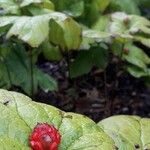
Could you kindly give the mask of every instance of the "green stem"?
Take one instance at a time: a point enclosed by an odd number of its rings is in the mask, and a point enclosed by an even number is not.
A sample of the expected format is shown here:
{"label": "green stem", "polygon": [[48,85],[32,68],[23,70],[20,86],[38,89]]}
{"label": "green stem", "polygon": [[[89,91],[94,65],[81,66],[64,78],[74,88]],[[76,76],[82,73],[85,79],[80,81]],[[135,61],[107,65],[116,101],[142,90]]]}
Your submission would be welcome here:
{"label": "green stem", "polygon": [[106,116],[110,116],[111,112],[110,109],[111,111],[110,104],[111,103],[108,96],[107,83],[107,73],[105,69],[104,74],[104,86],[105,90],[104,88],[105,92],[105,96],[106,104],[105,114]]}
{"label": "green stem", "polygon": [[69,53],[67,51],[66,61],[67,59],[68,71],[68,76],[70,79],[70,60]]}
{"label": "green stem", "polygon": [[124,44],[122,44],[121,49],[121,53],[120,58],[122,62],[123,54]]}
{"label": "green stem", "polygon": [[5,64],[7,72],[10,85],[12,86],[11,74],[10,73],[7,63],[5,61]]}
{"label": "green stem", "polygon": [[107,87],[107,80],[106,69],[104,72],[104,84],[105,90],[104,88],[105,92],[105,99],[108,100],[108,96]]}
{"label": "green stem", "polygon": [[30,92],[32,93],[30,93],[32,98],[33,98],[34,92],[34,79],[33,66],[33,57],[32,50],[30,50],[30,79],[31,87]]}

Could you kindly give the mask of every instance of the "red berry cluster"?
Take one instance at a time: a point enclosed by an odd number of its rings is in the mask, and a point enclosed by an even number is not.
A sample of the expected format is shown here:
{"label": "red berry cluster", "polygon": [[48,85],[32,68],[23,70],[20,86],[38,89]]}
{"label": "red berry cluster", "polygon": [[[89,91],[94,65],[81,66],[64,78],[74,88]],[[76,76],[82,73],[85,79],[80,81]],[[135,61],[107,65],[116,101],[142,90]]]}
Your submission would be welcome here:
{"label": "red berry cluster", "polygon": [[46,123],[40,123],[42,124],[37,124],[30,136],[29,141],[30,146],[32,150],[58,150],[58,147],[60,143],[61,139],[61,137],[57,129],[53,126]]}

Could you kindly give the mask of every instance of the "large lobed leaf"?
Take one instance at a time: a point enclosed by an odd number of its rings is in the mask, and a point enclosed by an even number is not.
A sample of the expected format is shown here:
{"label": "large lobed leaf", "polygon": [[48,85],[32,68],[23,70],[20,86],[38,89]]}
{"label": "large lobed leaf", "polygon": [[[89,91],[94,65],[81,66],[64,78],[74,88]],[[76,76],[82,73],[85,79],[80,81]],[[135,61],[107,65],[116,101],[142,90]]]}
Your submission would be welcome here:
{"label": "large lobed leaf", "polygon": [[20,39],[27,43],[31,46],[34,47],[38,47],[44,41],[48,38],[49,38],[50,42],[60,46],[63,50],[70,49],[76,49],[79,47],[81,40],[81,29],[79,25],[69,17],[64,14],[56,12],[52,12],[44,15],[32,16],[20,16],[22,17],[14,16],[8,16],[0,17],[0,28],[3,28],[9,25],[12,25],[9,30],[7,34],[7,38],[9,38],[13,36],[17,36]]}
{"label": "large lobed leaf", "polygon": [[1,113],[0,118],[0,146],[1,150],[30,150],[28,142],[29,136],[37,123],[47,123],[55,126],[59,131],[61,135],[61,142],[59,146],[59,150],[133,150],[137,149],[141,150],[145,150],[150,148],[150,140],[149,136],[150,130],[150,120],[145,118],[143,119],[139,117],[135,116],[116,116],[105,119],[98,123],[98,125],[88,118],[84,116],[73,113],[67,113],[60,110],[54,107],[40,103],[33,102],[31,99],[22,94],[0,89],[0,109]]}
{"label": "large lobed leaf", "polygon": [[150,39],[150,21],[147,19],[143,17],[135,15],[128,15],[124,13],[120,12],[118,12],[111,15],[111,20],[112,20],[109,28],[110,32],[115,35],[125,39],[128,39],[140,42],[144,45],[148,47],[150,47],[149,41]]}
{"label": "large lobed leaf", "polygon": [[[149,34],[150,32],[149,33],[150,29],[149,27],[150,25],[150,21],[143,17],[136,15],[128,15],[122,12],[115,12],[117,13],[113,13],[111,16],[112,21],[111,28],[110,28],[112,32],[116,32],[118,31],[120,33],[126,33],[130,34],[130,33],[134,34],[139,32],[143,32],[147,34]],[[117,24],[121,26],[119,27],[120,26],[116,26],[116,28],[114,28]],[[120,30],[122,31],[119,31]]]}
{"label": "large lobed leaf", "polygon": [[135,46],[128,43],[124,45],[125,49],[129,50],[128,51],[128,54],[125,54],[125,52],[122,56],[123,60],[127,61],[129,63],[126,66],[127,71],[133,76],[138,78],[141,77],[145,77],[150,75],[150,68],[149,70],[150,59],[148,55],[141,49]]}
{"label": "large lobed leaf", "polygon": [[147,68],[147,64],[148,66],[150,63],[150,59],[146,53],[143,53],[145,52],[141,49],[135,46],[130,44],[126,44],[125,47],[125,48],[129,50],[128,54],[124,54],[123,57],[126,61],[143,69],[146,69]]}
{"label": "large lobed leaf", "polygon": [[104,129],[105,133],[107,133],[115,142],[115,143],[119,150],[137,150],[135,149],[142,150],[146,150],[150,149],[150,140],[149,136],[150,130],[150,119],[137,117],[138,116],[125,116],[121,115],[123,116],[115,116],[105,119],[98,123],[98,125]]}
{"label": "large lobed leaf", "polygon": [[115,150],[115,146],[113,141],[104,133],[102,129],[97,126],[93,121],[84,116],[72,113],[66,113],[54,107],[43,104],[33,102],[31,99],[21,94],[14,92],[9,92],[5,90],[0,90],[0,109],[1,113],[0,118],[0,145],[2,149],[13,150],[11,149],[23,150],[30,149],[28,145],[28,138],[32,130],[37,123],[41,123],[46,122],[54,125],[58,129],[61,134],[62,138],[61,143],[58,150],[98,150],[102,149],[109,150]]}
{"label": "large lobed leaf", "polygon": [[135,15],[129,15],[125,13],[121,12],[115,12],[117,13],[113,13],[110,15],[106,15],[99,18],[92,28],[95,30],[100,31],[110,32],[110,33],[114,39],[116,39],[120,42],[124,43],[128,41],[135,41],[139,42],[148,47],[150,47],[149,40],[150,42],[150,21],[147,19],[141,16]]}

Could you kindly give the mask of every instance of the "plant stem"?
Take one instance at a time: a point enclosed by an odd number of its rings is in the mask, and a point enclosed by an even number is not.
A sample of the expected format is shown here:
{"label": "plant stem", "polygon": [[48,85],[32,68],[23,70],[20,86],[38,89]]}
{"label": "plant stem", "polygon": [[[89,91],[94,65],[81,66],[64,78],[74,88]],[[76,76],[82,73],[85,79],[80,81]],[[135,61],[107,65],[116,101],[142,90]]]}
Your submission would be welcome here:
{"label": "plant stem", "polygon": [[10,85],[12,86],[11,74],[10,73],[7,63],[4,61],[6,68],[7,72]]}
{"label": "plant stem", "polygon": [[[121,52],[119,62],[115,67],[115,86],[113,91],[117,91],[118,89],[118,82],[117,84],[118,80],[118,75],[117,74],[122,67],[123,63],[122,59],[123,57],[123,51],[125,44],[122,44],[121,47]],[[114,102],[113,104],[114,98],[112,98],[112,114],[114,110]]]}
{"label": "plant stem", "polygon": [[104,86],[105,90],[104,88],[105,92],[105,96],[106,104],[105,114],[106,116],[110,116],[111,113],[110,108],[110,103],[108,95],[107,84],[107,73],[105,69],[104,74]]}
{"label": "plant stem", "polygon": [[68,69],[68,76],[70,79],[70,61],[69,52],[67,52],[66,61],[67,61]]}
{"label": "plant stem", "polygon": [[121,53],[120,58],[122,62],[123,54],[124,44],[122,44],[121,49]]}
{"label": "plant stem", "polygon": [[105,98],[108,99],[107,86],[107,80],[106,69],[104,72],[104,81],[105,93]]}
{"label": "plant stem", "polygon": [[34,79],[33,66],[33,57],[32,50],[30,50],[30,79],[31,87],[30,91],[31,89],[30,93],[31,91],[30,95],[31,93],[31,98],[33,98],[34,90]]}

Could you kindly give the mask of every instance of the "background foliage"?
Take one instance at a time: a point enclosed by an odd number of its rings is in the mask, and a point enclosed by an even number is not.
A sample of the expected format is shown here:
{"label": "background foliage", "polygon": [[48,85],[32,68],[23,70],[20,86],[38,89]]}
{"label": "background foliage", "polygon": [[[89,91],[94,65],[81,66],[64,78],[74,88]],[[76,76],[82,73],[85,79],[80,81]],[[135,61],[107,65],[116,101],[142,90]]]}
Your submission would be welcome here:
{"label": "background foliage", "polygon": [[[57,90],[57,82],[51,77],[40,70],[36,65],[41,54],[43,54],[47,60],[54,61],[59,61],[65,58],[69,64],[69,74],[71,78],[74,78],[90,72],[94,68],[100,68],[103,72],[112,61],[114,57],[119,61],[116,62],[120,69],[129,73],[136,78],[143,78],[146,82],[150,82],[150,67],[149,69],[150,59],[148,53],[144,50],[150,47],[150,21],[147,19],[150,17],[149,8],[150,4],[149,0],[99,0],[50,0],[24,0],[20,1],[8,0],[1,0],[0,5],[0,75],[0,87],[9,89],[13,86],[21,87],[27,94],[32,95],[37,92],[38,88],[40,88],[47,92],[53,90]],[[76,55],[70,58],[67,54],[74,50],[78,51]]]}

